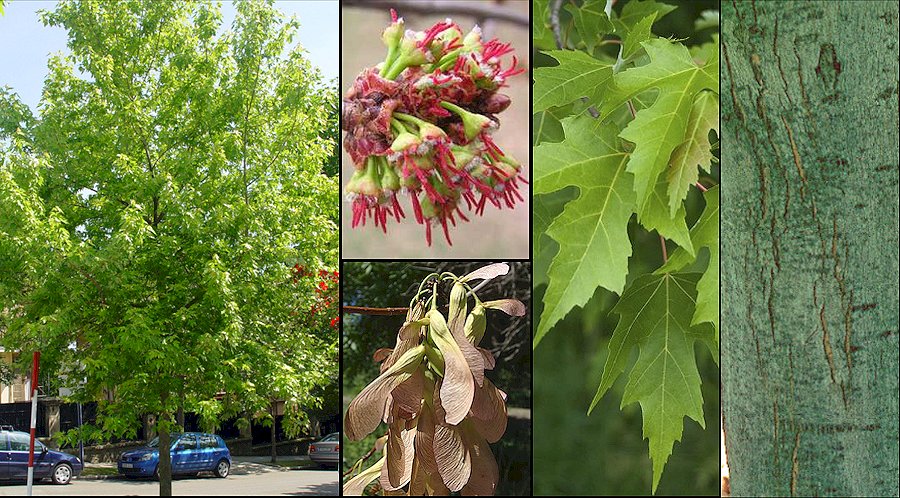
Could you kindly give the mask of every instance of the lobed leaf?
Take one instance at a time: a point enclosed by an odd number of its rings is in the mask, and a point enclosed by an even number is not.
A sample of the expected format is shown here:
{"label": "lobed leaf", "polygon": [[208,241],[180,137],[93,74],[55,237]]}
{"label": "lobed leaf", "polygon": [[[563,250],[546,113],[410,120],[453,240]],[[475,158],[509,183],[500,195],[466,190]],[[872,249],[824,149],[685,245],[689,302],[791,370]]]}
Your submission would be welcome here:
{"label": "lobed leaf", "polygon": [[623,395],[622,406],[638,401],[642,408],[644,437],[648,439],[654,470],[653,488],[654,492],[674,442],[681,439],[684,417],[688,416],[704,426],[700,381],[693,348],[694,341],[702,337],[703,332],[690,329],[695,306],[696,283],[700,274],[693,273],[675,274],[666,273],[659,275],[645,275],[638,277],[624,293],[612,311],[621,316],[612,337],[600,385],[589,410],[593,409],[623,371],[632,350],[638,346],[640,355],[632,370]]}
{"label": "lobed leaf", "polygon": [[552,50],[545,53],[559,62],[559,66],[538,68],[534,69],[534,80],[532,104],[532,113],[569,104],[585,96],[591,103],[599,103],[602,95],[611,81],[612,74],[612,66],[602,62],[581,51],[557,50]]}
{"label": "lobed leaf", "polygon": [[632,186],[632,176],[624,170],[628,155],[618,146],[615,126],[583,116],[563,120],[567,138],[560,144],[546,143],[534,148],[534,194],[542,194],[552,192],[574,185],[581,191],[579,197],[565,205],[564,210],[551,224],[547,231],[548,235],[559,243],[560,247],[550,266],[548,273],[549,284],[544,297],[544,307],[534,341],[535,347],[545,334],[574,307],[584,305],[599,286],[619,293],[624,288],[631,248],[627,232],[627,225],[634,208],[634,192]]}
{"label": "lobed leaf", "polygon": [[698,166],[707,172],[711,172],[711,164],[713,156],[709,139],[709,134],[711,130],[719,134],[719,108],[718,95],[710,91],[702,91],[695,97],[691,110],[686,133],[687,138],[685,142],[678,146],[673,153],[667,173],[670,216],[675,216],[679,207],[683,206],[683,201],[686,197],[690,186],[696,183],[699,177]]}
{"label": "lobed leaf", "polygon": [[606,11],[607,5],[611,0],[585,0],[580,7],[570,3],[563,8],[571,14],[576,29],[590,54],[597,45],[605,35],[613,32],[614,28]]}
{"label": "lobed leaf", "polygon": [[[704,193],[704,198],[706,206],[700,217],[691,229],[691,237],[695,247],[703,247],[708,249],[710,257],[705,271],[697,284],[697,299],[696,308],[690,324],[697,325],[704,323],[711,323],[715,331],[714,343],[710,348],[714,358],[718,363],[719,318],[719,186],[714,186]],[[693,258],[679,249],[673,252],[667,263],[655,273],[673,272],[681,270],[693,262]]]}
{"label": "lobed leaf", "polygon": [[618,136],[635,144],[626,169],[634,175],[634,188],[640,212],[643,212],[657,184],[657,180],[668,164],[674,150],[685,141],[685,132],[694,98],[700,91],[708,89],[718,92],[718,59],[711,60],[702,66],[696,65],[687,49],[683,45],[659,38],[642,43],[650,58],[649,64],[629,69],[616,75],[615,82],[603,104],[601,114],[606,116],[635,96],[652,89],[658,90],[658,96],[649,108],[637,111],[636,116]]}

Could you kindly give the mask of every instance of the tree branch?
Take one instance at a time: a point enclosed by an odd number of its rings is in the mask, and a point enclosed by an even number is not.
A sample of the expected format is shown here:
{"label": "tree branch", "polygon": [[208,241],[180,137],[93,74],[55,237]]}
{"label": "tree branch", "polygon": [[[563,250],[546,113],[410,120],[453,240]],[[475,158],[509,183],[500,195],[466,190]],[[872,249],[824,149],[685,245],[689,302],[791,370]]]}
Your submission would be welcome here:
{"label": "tree branch", "polygon": [[342,313],[369,315],[381,316],[402,315],[408,313],[408,308],[377,308],[353,306],[342,306]]}
{"label": "tree branch", "polygon": [[530,28],[531,23],[528,15],[500,9],[492,5],[485,3],[472,4],[459,2],[458,0],[393,0],[390,4],[363,0],[342,0],[342,6],[347,6],[385,10],[390,6],[397,10],[401,15],[405,13],[463,15],[478,18],[491,18]]}

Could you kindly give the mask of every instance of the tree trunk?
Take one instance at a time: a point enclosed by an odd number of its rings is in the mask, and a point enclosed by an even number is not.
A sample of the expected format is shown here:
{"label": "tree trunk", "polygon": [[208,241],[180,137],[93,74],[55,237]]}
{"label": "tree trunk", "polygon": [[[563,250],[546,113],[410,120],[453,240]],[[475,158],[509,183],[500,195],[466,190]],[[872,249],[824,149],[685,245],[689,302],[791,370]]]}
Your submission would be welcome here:
{"label": "tree trunk", "polygon": [[271,404],[270,409],[272,417],[271,432],[271,463],[276,463],[277,459],[276,429],[276,401],[272,401]]}
{"label": "tree trunk", "polygon": [[726,2],[722,3],[723,110],[722,163],[722,276],[721,357],[725,440],[733,496],[898,496],[898,264],[898,33],[897,1],[845,2]]}
{"label": "tree trunk", "polygon": [[[184,413],[185,395],[184,386],[183,383],[179,390],[178,408],[176,412],[176,422],[179,427],[181,432],[185,432],[185,413]],[[183,378],[182,382],[184,382]]]}
{"label": "tree trunk", "polygon": [[[158,471],[160,496],[172,496],[172,483],[170,445],[171,446],[170,436],[168,428],[163,425],[159,431],[159,469]],[[164,420],[168,421],[168,414],[161,414],[159,418],[160,422]]]}

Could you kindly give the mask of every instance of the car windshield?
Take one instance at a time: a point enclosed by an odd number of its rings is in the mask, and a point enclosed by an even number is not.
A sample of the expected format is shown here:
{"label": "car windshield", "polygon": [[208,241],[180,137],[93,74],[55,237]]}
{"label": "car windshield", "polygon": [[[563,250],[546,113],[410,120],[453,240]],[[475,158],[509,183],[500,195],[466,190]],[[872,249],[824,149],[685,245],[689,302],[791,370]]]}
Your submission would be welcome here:
{"label": "car windshield", "polygon": [[321,442],[325,442],[336,441],[338,440],[338,435],[337,433],[333,433],[328,435],[321,440]]}
{"label": "car windshield", "polygon": [[[153,448],[158,448],[159,446],[159,437],[157,436],[150,441],[147,446]],[[170,436],[170,440],[172,444],[178,439],[179,435],[180,434],[173,434],[171,435]]]}

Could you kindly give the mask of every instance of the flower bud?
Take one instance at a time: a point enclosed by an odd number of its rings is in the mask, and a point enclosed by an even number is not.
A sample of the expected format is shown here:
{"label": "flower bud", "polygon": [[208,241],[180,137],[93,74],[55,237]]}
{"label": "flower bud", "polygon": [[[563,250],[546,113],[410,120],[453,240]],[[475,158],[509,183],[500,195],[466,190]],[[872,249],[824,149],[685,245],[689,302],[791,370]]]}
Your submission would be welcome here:
{"label": "flower bud", "polygon": [[385,45],[389,48],[396,48],[402,38],[405,31],[404,22],[403,18],[398,18],[382,32],[382,39]]}
{"label": "flower bud", "polygon": [[409,151],[414,152],[422,142],[418,136],[407,131],[403,131],[397,135],[391,145],[390,150],[394,152],[398,152]]}
{"label": "flower bud", "polygon": [[461,118],[467,140],[472,140],[480,134],[484,130],[496,127],[496,123],[486,116],[468,111],[454,104],[445,101],[441,103],[442,107],[455,113]]}
{"label": "flower bud", "polygon": [[479,51],[482,47],[482,31],[479,26],[475,25],[469,33],[464,37],[463,42],[464,49],[468,51]]}

